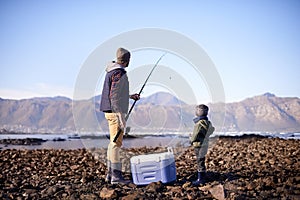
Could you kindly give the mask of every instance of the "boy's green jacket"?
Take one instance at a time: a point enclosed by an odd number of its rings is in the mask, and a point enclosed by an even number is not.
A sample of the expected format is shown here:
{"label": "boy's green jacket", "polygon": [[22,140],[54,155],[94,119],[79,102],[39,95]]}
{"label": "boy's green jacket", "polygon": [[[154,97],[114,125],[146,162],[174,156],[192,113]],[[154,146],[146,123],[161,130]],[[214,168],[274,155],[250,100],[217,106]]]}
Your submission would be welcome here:
{"label": "boy's green jacket", "polygon": [[213,133],[215,129],[210,121],[205,119],[200,119],[194,126],[194,128],[193,133],[190,139],[191,143],[194,147],[199,147],[203,144],[204,140],[207,141],[208,141],[209,136]]}

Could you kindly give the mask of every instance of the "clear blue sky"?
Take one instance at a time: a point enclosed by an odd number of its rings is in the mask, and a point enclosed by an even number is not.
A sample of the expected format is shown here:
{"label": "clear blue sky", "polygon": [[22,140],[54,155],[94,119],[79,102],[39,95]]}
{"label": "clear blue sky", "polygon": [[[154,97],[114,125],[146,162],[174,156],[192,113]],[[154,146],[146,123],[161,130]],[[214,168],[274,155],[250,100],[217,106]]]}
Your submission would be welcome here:
{"label": "clear blue sky", "polygon": [[300,97],[300,1],[286,0],[256,0],[216,1],[212,0],[202,1],[108,1],[34,0],[0,0],[0,7],[0,98],[20,99],[36,96],[55,96],[60,95],[72,97],[76,79],[82,65],[92,51],[104,42],[118,34],[136,29],[151,27],[173,30],[187,36],[203,48],[213,61],[222,79],[227,103],[237,101],[267,92],[271,92],[278,96],[285,96]]}

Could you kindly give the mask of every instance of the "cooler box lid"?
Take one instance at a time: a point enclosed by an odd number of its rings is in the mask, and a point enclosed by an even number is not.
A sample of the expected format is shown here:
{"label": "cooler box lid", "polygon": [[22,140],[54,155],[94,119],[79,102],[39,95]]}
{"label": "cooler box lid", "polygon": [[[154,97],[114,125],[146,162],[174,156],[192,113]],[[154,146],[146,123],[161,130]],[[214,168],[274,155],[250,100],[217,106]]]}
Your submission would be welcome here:
{"label": "cooler box lid", "polygon": [[133,164],[138,164],[144,162],[152,162],[154,161],[159,162],[163,160],[174,159],[174,156],[173,151],[171,147],[168,147],[168,151],[163,153],[152,154],[140,155],[131,157],[130,162]]}

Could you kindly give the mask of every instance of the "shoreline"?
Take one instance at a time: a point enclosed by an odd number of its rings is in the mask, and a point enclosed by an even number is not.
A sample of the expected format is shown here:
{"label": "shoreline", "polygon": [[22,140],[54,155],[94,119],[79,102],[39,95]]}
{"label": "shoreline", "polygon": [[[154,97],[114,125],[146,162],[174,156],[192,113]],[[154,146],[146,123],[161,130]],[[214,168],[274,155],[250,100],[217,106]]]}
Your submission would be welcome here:
{"label": "shoreline", "polygon": [[[40,134],[32,134],[28,135],[18,135],[14,138],[9,135],[5,135],[0,138],[0,150],[9,149],[26,149],[30,150],[39,149],[62,149],[69,150],[82,149],[107,148],[109,141],[108,137],[105,135],[96,136],[94,135],[86,135],[82,136],[76,135],[46,135],[42,138]],[[123,144],[123,148],[137,148],[146,146],[149,147],[164,147],[169,146],[174,147],[176,146],[187,147],[190,145],[188,137],[171,134],[163,135],[152,135],[149,134],[145,135],[128,135],[124,137]],[[296,137],[273,137],[269,135],[254,134],[250,134],[236,135],[222,135],[210,137],[210,143],[218,139],[229,139],[233,140],[248,139],[252,138],[261,139],[266,138],[270,139],[274,139],[278,138],[286,140],[298,140],[300,139],[297,134]]]}
{"label": "shoreline", "polygon": [[[105,176],[106,166],[105,162],[106,150],[102,148],[89,151],[85,149],[68,150],[58,149],[45,149],[25,150],[9,149],[0,151],[2,173],[0,177],[0,197],[4,199],[11,197],[17,198],[42,199],[52,198],[65,199],[104,199],[104,197],[118,199],[196,199],[200,197],[207,199],[267,199],[271,198],[280,199],[299,199],[300,195],[300,140],[286,140],[278,138],[264,138],[250,137],[237,139],[223,138],[218,138],[208,152],[206,161],[209,183],[197,187],[190,184],[196,177],[195,156],[191,147],[179,147],[174,151],[176,164],[177,180],[172,184],[152,183],[143,187],[132,184],[126,186],[105,184]],[[131,156],[165,151],[165,147],[146,147],[126,148],[122,153],[124,174],[126,178],[131,178],[128,161]]]}

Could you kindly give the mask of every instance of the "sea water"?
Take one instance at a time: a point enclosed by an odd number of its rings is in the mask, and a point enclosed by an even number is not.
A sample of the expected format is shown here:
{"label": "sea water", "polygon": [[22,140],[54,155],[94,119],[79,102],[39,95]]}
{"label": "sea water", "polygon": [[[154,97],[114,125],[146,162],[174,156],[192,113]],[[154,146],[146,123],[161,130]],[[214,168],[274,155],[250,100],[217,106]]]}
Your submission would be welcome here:
{"label": "sea water", "polygon": [[[38,145],[12,145],[0,144],[0,149],[67,149],[65,150],[72,149],[80,149],[84,148],[88,149],[97,148],[107,148],[109,143],[109,139],[104,135],[86,135],[85,134],[83,138],[70,136],[70,134],[66,135],[67,134],[0,134],[0,140],[5,139],[18,139],[35,138],[45,140]],[[188,138],[182,138],[170,136],[160,136],[156,135],[154,136],[139,136],[131,138],[127,138],[123,140],[123,147],[125,148],[148,147],[152,147],[176,145],[183,145],[183,143],[188,143]]]}
{"label": "sea water", "polygon": [[[82,135],[82,137],[72,134],[0,134],[0,139],[15,139],[36,138],[46,140],[39,145],[10,145],[0,144],[0,149],[67,149],[80,149],[84,148],[88,149],[97,148],[107,148],[109,143],[109,139],[105,137],[106,134],[98,134],[90,135]],[[186,133],[170,132],[168,133],[138,133],[134,134],[136,137],[125,139],[123,141],[123,147],[128,148],[145,147],[143,146],[152,147],[156,147],[163,146],[161,147],[172,146],[185,146],[185,147],[190,145],[189,140],[190,134]],[[256,135],[267,136],[271,138],[294,139],[300,139],[300,133],[278,133],[256,132],[217,132],[210,136],[214,138],[221,136],[231,136]]]}

